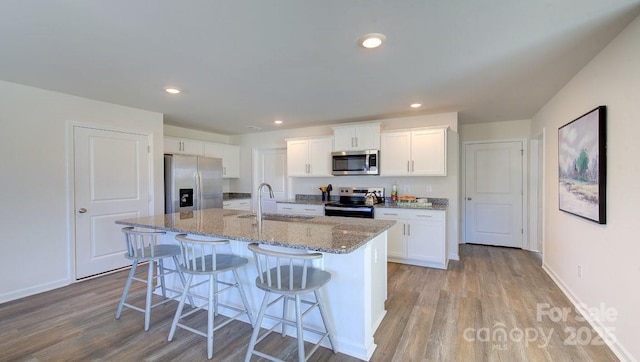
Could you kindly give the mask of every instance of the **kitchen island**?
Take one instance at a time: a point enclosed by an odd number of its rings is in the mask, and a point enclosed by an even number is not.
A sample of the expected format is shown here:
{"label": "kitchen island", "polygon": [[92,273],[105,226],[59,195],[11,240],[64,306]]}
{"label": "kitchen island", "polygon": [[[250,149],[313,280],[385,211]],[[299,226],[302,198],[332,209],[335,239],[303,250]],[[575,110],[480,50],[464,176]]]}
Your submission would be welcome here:
{"label": "kitchen island", "polygon": [[[387,271],[386,266],[387,230],[395,223],[391,221],[338,217],[279,215],[265,214],[261,229],[257,227],[255,217],[247,212],[221,209],[209,209],[200,211],[162,215],[117,221],[118,224],[167,231],[160,241],[167,243],[177,243],[174,236],[179,233],[204,236],[217,239],[229,239],[230,243],[223,252],[230,252],[250,259],[247,267],[240,271],[240,278],[254,313],[257,311],[264,293],[255,286],[256,270],[251,252],[247,248],[248,243],[256,242],[287,251],[323,253],[323,258],[314,262],[315,266],[331,273],[333,279],[320,291],[324,294],[330,323],[334,326],[336,347],[339,352],[364,360],[369,360],[376,347],[372,336],[386,314],[384,304],[387,292]],[[315,312],[305,316],[305,322],[315,328],[322,329],[319,313]],[[241,301],[234,294],[226,293],[221,298],[221,303],[241,306]],[[172,288],[181,289],[178,279],[172,279],[167,282]],[[313,334],[305,333],[305,338],[314,343],[318,340]],[[233,311],[221,308],[220,312],[225,315],[232,315]],[[273,322],[265,320],[263,328],[273,327]],[[288,333],[293,337],[295,331],[289,327]]]}

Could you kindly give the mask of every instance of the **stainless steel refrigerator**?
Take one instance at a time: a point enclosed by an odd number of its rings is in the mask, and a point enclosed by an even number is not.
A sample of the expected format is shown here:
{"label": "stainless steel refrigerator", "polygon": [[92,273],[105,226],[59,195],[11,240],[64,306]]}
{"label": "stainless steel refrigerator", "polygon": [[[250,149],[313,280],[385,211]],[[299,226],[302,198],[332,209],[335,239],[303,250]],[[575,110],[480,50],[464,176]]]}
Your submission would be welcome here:
{"label": "stainless steel refrigerator", "polygon": [[165,214],[213,208],[222,208],[222,159],[193,156],[173,155],[164,155],[165,184]]}

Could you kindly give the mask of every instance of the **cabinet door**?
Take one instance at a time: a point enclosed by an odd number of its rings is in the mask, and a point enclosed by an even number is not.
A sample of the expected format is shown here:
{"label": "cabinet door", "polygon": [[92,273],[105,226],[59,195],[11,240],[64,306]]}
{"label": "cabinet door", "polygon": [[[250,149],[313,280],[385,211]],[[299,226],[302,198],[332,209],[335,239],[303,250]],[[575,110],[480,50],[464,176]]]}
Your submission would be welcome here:
{"label": "cabinet door", "polygon": [[204,143],[205,142],[186,139],[182,139],[183,147],[183,153],[189,155],[204,156]]}
{"label": "cabinet door", "polygon": [[240,160],[240,147],[235,145],[223,145],[223,178],[239,178]]}
{"label": "cabinet door", "polygon": [[168,137],[164,137],[164,153],[167,154],[182,154],[182,142],[180,139],[176,138]]}
{"label": "cabinet door", "polygon": [[411,175],[446,176],[446,129],[432,129],[428,130],[412,131],[411,150]]}
{"label": "cabinet door", "polygon": [[354,127],[334,127],[334,151],[342,151],[351,150],[355,148],[355,131]]}
{"label": "cabinet door", "polygon": [[164,140],[164,153],[169,154],[179,154],[200,156],[204,156],[204,142],[200,141],[185,139],[181,138],[165,137]]}
{"label": "cabinet door", "polygon": [[405,225],[404,221],[397,220],[396,224],[387,230],[387,256],[394,258],[406,258],[405,231]]}
{"label": "cabinet door", "polygon": [[181,138],[165,137],[164,140],[164,153],[169,154],[180,154],[187,155],[204,156],[204,142],[200,141],[185,139]]}
{"label": "cabinet door", "polygon": [[408,175],[409,173],[411,150],[410,146],[411,142],[411,133],[407,131],[402,132],[390,132],[381,134],[380,163],[380,172],[381,176],[399,176]]}
{"label": "cabinet door", "polygon": [[251,210],[251,199],[236,199],[234,200],[228,200],[223,202],[223,209],[236,210],[244,210],[246,211]]}
{"label": "cabinet door", "polygon": [[219,158],[223,159],[223,144],[211,142],[205,142],[204,145],[204,157]]}
{"label": "cabinet door", "polygon": [[405,210],[399,210],[383,208],[375,210],[375,219],[388,220],[393,220],[397,222],[391,228],[387,230],[387,256],[391,258],[404,259],[407,257],[406,252],[406,237],[405,239],[406,225],[407,221],[402,218]]}
{"label": "cabinet door", "polygon": [[331,138],[309,139],[309,167],[308,171],[310,176],[331,176],[332,172],[331,159],[331,152],[333,143]]}
{"label": "cabinet door", "polygon": [[293,140],[291,141],[287,141],[287,175],[291,177],[302,176],[307,176],[308,164],[308,140]]}
{"label": "cabinet door", "polygon": [[411,220],[407,226],[407,257],[412,259],[437,263],[441,264],[445,264],[445,247],[444,222],[436,220],[432,221],[423,221]]}
{"label": "cabinet door", "polygon": [[294,214],[311,215],[320,216],[324,215],[324,206],[322,205],[293,204],[293,203],[277,203],[277,212],[287,214]]}
{"label": "cabinet door", "polygon": [[372,125],[367,125],[359,126],[355,128],[355,148],[361,150],[365,150],[372,149],[376,150],[380,149],[380,126],[376,124]]}

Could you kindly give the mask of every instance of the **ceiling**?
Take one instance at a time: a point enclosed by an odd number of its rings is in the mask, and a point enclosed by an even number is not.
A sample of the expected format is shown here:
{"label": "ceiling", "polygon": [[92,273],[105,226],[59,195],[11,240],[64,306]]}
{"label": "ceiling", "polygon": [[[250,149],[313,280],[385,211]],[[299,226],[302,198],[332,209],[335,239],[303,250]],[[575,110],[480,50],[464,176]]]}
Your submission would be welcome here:
{"label": "ceiling", "polygon": [[[275,0],[198,1],[142,0],[63,0],[4,0],[0,2],[0,76],[2,80],[162,113],[166,124],[231,135],[287,128],[457,111],[461,124],[524,119],[529,119],[633,19],[640,14],[640,0],[555,0],[537,1],[515,0],[357,0],[297,1]],[[387,41],[380,49],[370,50],[357,46],[357,39],[369,32],[385,33]],[[169,85],[182,89],[180,95],[169,95],[162,90]],[[425,104],[419,109],[408,108],[413,101]],[[273,125],[275,119],[284,120],[284,125]]]}

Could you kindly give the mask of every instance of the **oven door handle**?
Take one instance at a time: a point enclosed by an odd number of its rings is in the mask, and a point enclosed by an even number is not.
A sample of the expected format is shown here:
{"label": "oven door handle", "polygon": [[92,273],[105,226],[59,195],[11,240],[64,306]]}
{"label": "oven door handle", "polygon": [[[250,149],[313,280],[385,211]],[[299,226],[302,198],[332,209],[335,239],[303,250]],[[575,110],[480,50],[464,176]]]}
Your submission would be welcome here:
{"label": "oven door handle", "polygon": [[342,211],[370,211],[373,209],[370,207],[341,207],[329,206],[325,206],[325,210]]}

